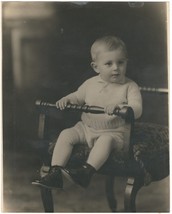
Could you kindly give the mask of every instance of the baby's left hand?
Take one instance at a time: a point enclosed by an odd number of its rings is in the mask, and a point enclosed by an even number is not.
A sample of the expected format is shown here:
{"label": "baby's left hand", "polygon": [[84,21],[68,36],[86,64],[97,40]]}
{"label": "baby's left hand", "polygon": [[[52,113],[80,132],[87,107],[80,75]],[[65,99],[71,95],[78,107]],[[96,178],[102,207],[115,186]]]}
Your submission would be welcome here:
{"label": "baby's left hand", "polygon": [[107,105],[104,109],[105,113],[107,113],[109,115],[113,115],[114,114],[114,110],[117,108],[119,108],[119,106],[118,105],[111,104]]}

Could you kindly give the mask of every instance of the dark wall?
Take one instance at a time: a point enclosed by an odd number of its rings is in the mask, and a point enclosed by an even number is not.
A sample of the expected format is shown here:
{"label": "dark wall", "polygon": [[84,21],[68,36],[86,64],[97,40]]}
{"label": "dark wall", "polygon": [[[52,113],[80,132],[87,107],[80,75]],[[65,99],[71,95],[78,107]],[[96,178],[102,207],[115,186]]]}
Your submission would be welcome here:
{"label": "dark wall", "polygon": [[[123,3],[111,2],[107,3],[103,2],[91,2],[81,5],[72,3],[58,2],[51,2],[46,4],[51,4],[54,12],[50,18],[39,19],[31,17],[10,19],[3,17],[3,95],[4,117],[4,134],[5,142],[11,143],[11,141],[21,144],[26,139],[31,139],[36,137],[36,132],[37,122],[34,104],[35,100],[39,98],[53,102],[74,90],[87,78],[95,74],[90,65],[91,60],[90,55],[90,47],[96,38],[105,35],[112,34],[121,37],[125,42],[127,46],[129,54],[129,61],[128,65],[127,76],[133,79],[141,86],[160,88],[167,88],[167,31],[166,2],[146,2],[143,7],[130,7],[127,2]],[[168,125],[168,95],[148,92],[143,92],[143,98],[144,112],[141,121],[152,122]],[[14,55],[19,54],[13,50],[15,40],[11,39],[15,28],[21,31],[33,32],[40,31],[39,37],[27,36],[21,38],[21,44],[18,49],[21,53],[21,58],[14,62]],[[21,84],[16,83],[14,64],[21,63]],[[3,12],[8,5],[3,2]],[[29,6],[26,1],[25,7]]]}

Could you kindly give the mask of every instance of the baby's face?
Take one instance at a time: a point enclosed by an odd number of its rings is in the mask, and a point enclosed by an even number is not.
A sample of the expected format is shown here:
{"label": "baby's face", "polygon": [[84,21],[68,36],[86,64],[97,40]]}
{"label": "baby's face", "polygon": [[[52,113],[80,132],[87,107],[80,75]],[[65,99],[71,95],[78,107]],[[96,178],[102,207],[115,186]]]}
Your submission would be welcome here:
{"label": "baby's face", "polygon": [[121,48],[118,48],[118,49],[111,51],[106,50],[102,51],[99,53],[95,62],[95,69],[97,73],[100,73],[101,78],[107,82],[114,83],[120,83],[124,80],[126,71],[127,64],[127,60],[123,51]]}

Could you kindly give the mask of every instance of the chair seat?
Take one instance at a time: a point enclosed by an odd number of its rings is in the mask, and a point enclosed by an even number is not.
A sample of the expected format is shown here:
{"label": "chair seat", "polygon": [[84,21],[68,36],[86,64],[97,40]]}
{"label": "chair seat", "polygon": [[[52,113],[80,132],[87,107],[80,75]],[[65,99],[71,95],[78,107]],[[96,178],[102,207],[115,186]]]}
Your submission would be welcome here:
{"label": "chair seat", "polygon": [[[161,180],[169,175],[169,148],[168,127],[156,124],[148,123],[143,123],[137,122],[134,126],[134,130],[132,138],[133,146],[133,152],[135,158],[131,159],[122,153],[118,153],[112,152],[112,153],[107,161],[101,168],[98,173],[111,175],[122,176],[138,176],[144,179],[147,172],[152,180],[148,182],[154,181]],[[89,154],[90,150],[87,145],[79,145],[79,144],[74,147],[73,152],[69,161],[67,167],[71,167],[74,168],[79,166],[85,162]],[[51,146],[49,146],[49,152],[51,157],[55,143],[51,143]]]}

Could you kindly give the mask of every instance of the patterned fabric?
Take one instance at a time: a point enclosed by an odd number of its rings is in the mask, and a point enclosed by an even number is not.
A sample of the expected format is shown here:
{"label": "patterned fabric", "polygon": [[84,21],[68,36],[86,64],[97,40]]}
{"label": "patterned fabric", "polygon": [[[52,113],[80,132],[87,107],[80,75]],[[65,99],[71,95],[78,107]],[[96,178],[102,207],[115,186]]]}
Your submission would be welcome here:
{"label": "patterned fabric", "polygon": [[135,123],[135,126],[133,136],[133,149],[135,160],[139,162],[142,168],[143,167],[146,171],[146,172],[150,174],[152,178],[152,180],[159,180],[169,175],[169,136],[168,127],[163,126],[155,124],[147,123]]}
{"label": "patterned fabric", "polygon": [[[134,159],[130,161],[129,157],[121,153],[121,154],[113,152],[104,166],[100,169],[100,173],[107,174],[115,174],[123,176],[124,175],[143,175],[145,185],[149,184],[153,181],[161,180],[169,175],[169,136],[168,127],[163,126],[155,124],[147,123],[135,123],[134,128],[132,139]],[[76,167],[84,162],[87,158],[90,152],[89,148],[85,145],[78,145],[74,148],[72,157],[69,162],[70,167]],[[51,146],[50,153],[52,153],[53,147],[53,143]]]}

